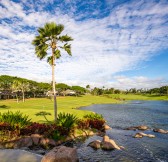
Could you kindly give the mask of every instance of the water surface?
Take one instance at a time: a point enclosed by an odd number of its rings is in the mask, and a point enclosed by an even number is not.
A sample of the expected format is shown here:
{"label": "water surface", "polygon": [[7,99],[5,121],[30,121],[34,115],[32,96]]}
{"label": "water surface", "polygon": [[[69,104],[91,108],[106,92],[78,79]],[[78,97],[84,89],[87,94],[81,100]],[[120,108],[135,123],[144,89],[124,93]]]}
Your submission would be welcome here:
{"label": "water surface", "polygon": [[[128,162],[168,162],[168,134],[164,134],[156,133],[151,130],[154,128],[160,128],[168,130],[168,101],[133,101],[127,104],[110,104],[92,105],[81,109],[86,110],[90,110],[103,115],[106,120],[108,125],[109,125],[114,129],[107,131],[106,134],[117,142],[117,144],[124,146],[125,150],[121,151],[117,150],[111,151],[94,150],[86,145],[92,141],[97,139],[102,140],[102,137],[94,136],[88,139],[79,147],[78,152],[80,157],[80,161],[95,162],[121,162],[119,161]],[[150,138],[144,137],[139,139],[131,137],[138,131],[128,131],[122,129],[132,126],[136,126],[138,125],[148,125],[151,129],[144,132],[145,133],[154,134],[157,138]]]}

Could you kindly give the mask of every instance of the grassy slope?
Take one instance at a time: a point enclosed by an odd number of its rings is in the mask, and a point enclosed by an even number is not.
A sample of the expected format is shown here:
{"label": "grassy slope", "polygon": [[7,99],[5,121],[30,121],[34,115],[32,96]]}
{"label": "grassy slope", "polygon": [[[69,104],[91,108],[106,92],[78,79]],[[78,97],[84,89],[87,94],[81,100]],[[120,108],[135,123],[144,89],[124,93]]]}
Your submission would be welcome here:
{"label": "grassy slope", "polygon": [[[4,112],[9,110],[12,111],[18,111],[18,110],[24,113],[29,115],[32,120],[38,122],[44,122],[44,121],[43,117],[33,115],[36,113],[40,111],[46,111],[52,113],[52,116],[48,116],[47,115],[48,119],[53,120],[53,101],[43,98],[37,98],[35,99],[27,99],[25,103],[21,102],[17,103],[16,100],[0,100],[0,112]],[[58,112],[63,112],[72,113],[78,116],[78,117],[82,117],[85,114],[89,113],[89,111],[81,110],[74,109],[83,106],[85,106],[93,104],[108,103],[115,103],[119,102],[114,99],[109,98],[105,97],[95,96],[85,95],[87,96],[77,97],[59,97],[57,98],[58,106]]]}
{"label": "grassy slope", "polygon": [[109,97],[114,98],[118,98],[128,100],[168,100],[168,96],[164,96],[154,95],[141,95],[129,94],[125,95],[127,94],[113,94],[109,95]]}

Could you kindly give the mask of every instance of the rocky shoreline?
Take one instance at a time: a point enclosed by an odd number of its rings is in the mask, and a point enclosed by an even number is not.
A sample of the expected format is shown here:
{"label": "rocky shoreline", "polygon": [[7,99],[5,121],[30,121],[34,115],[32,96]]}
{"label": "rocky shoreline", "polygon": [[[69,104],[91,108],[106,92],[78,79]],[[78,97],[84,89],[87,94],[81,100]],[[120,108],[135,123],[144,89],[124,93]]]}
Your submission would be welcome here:
{"label": "rocky shoreline", "polygon": [[[51,162],[53,158],[56,159],[59,157],[60,159],[56,161],[60,161],[66,157],[68,159],[67,162],[72,161],[76,162],[77,160],[78,162],[77,148],[75,147],[74,149],[73,144],[77,139],[80,139],[95,135],[101,136],[102,137],[102,141],[98,140],[92,141],[87,145],[90,147],[97,150],[97,149],[110,150],[115,150],[113,149],[121,150],[126,149],[122,146],[119,146],[115,141],[107,136],[105,132],[94,132],[90,130],[91,131],[85,131],[82,136],[75,137],[74,135],[72,136],[67,137],[64,141],[59,141],[55,142],[55,141],[51,139],[45,138],[42,136],[37,134],[33,134],[30,136],[20,138],[16,140],[8,141],[9,142],[0,143],[1,152],[7,148],[9,149],[8,152],[12,149],[14,150],[18,150],[23,151],[23,150],[38,156],[41,156],[42,162]],[[142,125],[140,126],[131,127],[124,129],[127,130],[136,131],[134,135],[131,137],[138,138],[147,137],[151,138],[155,138],[155,135],[151,134],[147,134],[143,132],[136,132],[139,131],[145,131],[150,129],[149,127]],[[153,129],[152,131],[156,133],[156,132],[166,134],[168,133],[168,131],[161,129]],[[111,129],[108,125],[104,126],[105,130]],[[66,152],[63,155],[62,152]],[[73,157],[73,159],[70,158]],[[3,161],[6,162],[8,161]]]}

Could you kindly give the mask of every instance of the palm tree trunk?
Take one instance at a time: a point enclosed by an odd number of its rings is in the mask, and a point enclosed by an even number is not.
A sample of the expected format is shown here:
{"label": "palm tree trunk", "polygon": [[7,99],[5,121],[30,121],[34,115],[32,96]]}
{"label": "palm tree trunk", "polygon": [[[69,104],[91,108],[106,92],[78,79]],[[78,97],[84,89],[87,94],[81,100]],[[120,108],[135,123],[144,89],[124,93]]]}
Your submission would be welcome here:
{"label": "palm tree trunk", "polygon": [[56,123],[57,119],[57,104],[56,95],[55,82],[55,60],[54,53],[55,49],[53,47],[52,50],[52,57],[53,55],[52,59],[53,57],[52,62],[52,82],[53,86],[52,84],[53,88],[54,102],[54,119]]}
{"label": "palm tree trunk", "polygon": [[25,101],[25,95],[24,90],[22,90],[23,100],[24,103]]}

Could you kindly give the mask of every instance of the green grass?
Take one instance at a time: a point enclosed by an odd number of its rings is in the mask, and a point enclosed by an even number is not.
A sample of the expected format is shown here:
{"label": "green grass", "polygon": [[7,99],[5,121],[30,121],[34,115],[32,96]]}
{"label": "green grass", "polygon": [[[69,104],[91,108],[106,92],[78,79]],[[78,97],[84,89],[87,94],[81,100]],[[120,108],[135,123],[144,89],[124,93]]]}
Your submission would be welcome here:
{"label": "green grass", "polygon": [[[113,95],[103,96],[97,96],[87,95],[79,97],[57,97],[58,109],[58,113],[60,112],[71,113],[75,115],[80,118],[89,113],[90,113],[90,111],[75,109],[82,106],[86,106],[94,104],[99,104],[116,103],[120,103],[122,102],[117,99],[134,100],[168,100],[168,96],[161,96],[141,95],[135,95],[127,94],[129,95],[121,94],[111,94]],[[54,102],[49,99],[43,98],[37,98],[33,99],[27,99],[25,103],[21,102],[17,103],[16,100],[0,100],[0,112],[13,111],[20,111],[28,115],[32,118],[32,121],[39,122],[45,122],[45,119],[41,116],[36,116],[35,114],[40,111],[46,111],[51,113],[52,115],[46,117],[50,120],[53,120],[53,103]]]}
{"label": "green grass", "polygon": [[132,100],[168,100],[168,96],[164,96],[154,95],[145,95],[131,94],[111,94],[107,96],[107,97],[115,99],[119,99]]}
{"label": "green grass", "polygon": [[[51,113],[52,115],[46,117],[50,120],[53,120],[53,101],[49,100],[51,99],[41,98],[36,98],[34,99],[27,99],[25,103],[21,102],[17,103],[16,100],[0,100],[0,112],[13,111],[20,111],[30,116],[31,119],[32,117],[32,121],[39,122],[45,122],[44,118],[40,116],[36,116],[35,114],[40,111],[46,111]],[[112,103],[116,103],[120,102],[114,99],[105,97],[98,96],[84,95],[86,96],[76,97],[57,97],[58,108],[58,112],[72,113],[80,118],[89,113],[91,112],[89,111],[88,111],[76,109],[82,106],[87,106],[93,104],[99,104]]]}

